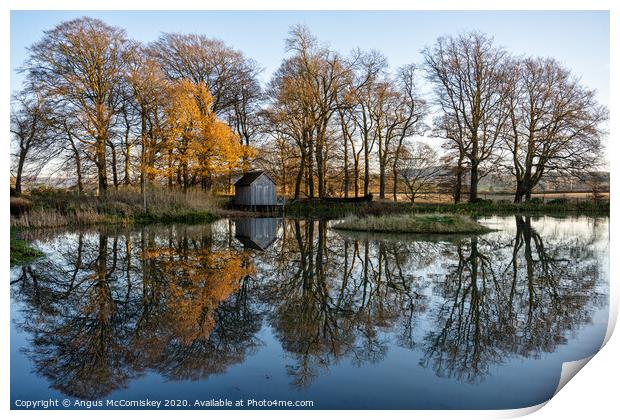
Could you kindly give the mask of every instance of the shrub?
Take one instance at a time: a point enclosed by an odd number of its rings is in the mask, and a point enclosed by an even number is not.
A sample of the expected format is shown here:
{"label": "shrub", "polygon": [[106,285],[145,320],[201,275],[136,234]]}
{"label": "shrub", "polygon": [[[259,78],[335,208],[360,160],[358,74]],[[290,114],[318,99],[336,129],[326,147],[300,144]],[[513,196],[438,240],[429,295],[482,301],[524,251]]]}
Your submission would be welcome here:
{"label": "shrub", "polygon": [[546,204],[551,205],[564,205],[569,204],[569,200],[566,198],[557,198],[549,200],[548,200]]}
{"label": "shrub", "polygon": [[485,205],[492,204],[492,200],[488,199],[480,198],[482,197],[478,197],[473,200],[469,202],[472,204],[483,204]]}
{"label": "shrub", "polygon": [[20,216],[23,214],[27,213],[31,210],[32,206],[32,202],[26,198],[20,197],[10,197],[10,214],[13,216]]}

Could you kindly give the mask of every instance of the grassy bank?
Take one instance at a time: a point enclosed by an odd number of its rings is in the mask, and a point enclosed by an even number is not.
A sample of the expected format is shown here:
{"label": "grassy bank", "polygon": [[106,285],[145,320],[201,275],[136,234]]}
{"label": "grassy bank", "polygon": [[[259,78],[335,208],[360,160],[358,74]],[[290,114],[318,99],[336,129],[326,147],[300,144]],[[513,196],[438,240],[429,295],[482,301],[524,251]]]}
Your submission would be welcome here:
{"label": "grassy bank", "polygon": [[10,239],[10,267],[26,264],[39,257],[43,255],[42,252],[28,245],[28,243],[20,239],[16,239],[12,231]]}
{"label": "grassy bank", "polygon": [[56,189],[40,189],[21,196],[11,198],[11,213],[10,226],[16,228],[46,228],[66,226],[83,226],[102,223],[115,224],[147,223],[160,222],[168,223],[175,222],[197,223],[202,222],[211,222],[217,218],[216,214],[220,204],[218,198],[201,191],[190,191],[186,193],[164,189],[152,189],[147,192],[147,212],[143,207],[143,199],[138,188],[124,187],[117,190],[111,189],[104,198],[98,198],[92,194],[78,193]]}
{"label": "grassy bank", "polygon": [[[147,212],[143,208],[142,195],[137,187],[122,187],[117,190],[111,187],[105,198],[99,198],[91,193],[78,194],[70,191],[49,188],[31,191],[19,197],[11,197],[11,211],[10,226],[16,228],[43,228],[69,226],[82,226],[105,223],[112,224],[151,223],[158,222],[205,223],[213,221],[219,216],[226,217],[246,216],[251,214],[229,208],[230,197],[218,197],[199,190],[184,192],[164,188],[150,189],[147,193]],[[484,201],[476,203],[448,204],[413,204],[406,202],[378,201],[355,203],[324,202],[317,200],[303,200],[286,204],[284,212],[288,217],[339,218],[351,215],[362,216],[377,216],[395,214],[445,213],[478,216],[497,214],[570,214],[609,215],[609,201],[555,199],[544,203],[536,201],[520,204]]]}
{"label": "grassy bank", "polygon": [[292,217],[333,218],[345,217],[349,215],[364,216],[370,215],[377,216],[391,214],[408,214],[441,213],[460,214],[474,216],[501,214],[552,214],[556,215],[569,214],[600,215],[609,215],[609,201],[576,201],[560,199],[544,203],[536,201],[517,204],[509,202],[491,202],[483,201],[476,203],[444,204],[413,204],[406,202],[375,201],[368,203],[329,203],[308,200],[288,203],[285,207],[285,214]]}
{"label": "grassy bank", "polygon": [[436,213],[429,214],[407,214],[383,216],[373,216],[361,217],[351,216],[332,227],[335,229],[370,232],[405,233],[420,233],[424,234],[435,233],[441,234],[464,233],[484,233],[491,230],[466,215],[460,215]]}

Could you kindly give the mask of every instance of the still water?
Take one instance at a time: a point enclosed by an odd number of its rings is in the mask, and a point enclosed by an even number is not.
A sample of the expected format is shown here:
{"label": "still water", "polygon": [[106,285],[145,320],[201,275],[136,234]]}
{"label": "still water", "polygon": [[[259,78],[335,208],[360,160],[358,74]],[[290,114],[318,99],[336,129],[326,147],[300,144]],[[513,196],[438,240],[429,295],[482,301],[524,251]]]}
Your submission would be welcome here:
{"label": "still water", "polygon": [[331,222],[278,219],[221,220],[211,225],[172,225],[137,227],[106,227],[80,231],[43,231],[22,233],[47,255],[28,266],[12,268],[11,402],[54,398],[77,400],[182,400],[194,407],[195,400],[230,399],[313,401],[315,409],[403,409],[520,408],[549,400],[557,386],[563,362],[580,359],[598,351],[604,337],[608,318],[609,218],[565,217],[487,217],[480,221],[498,231],[477,236],[371,235],[330,230]]}

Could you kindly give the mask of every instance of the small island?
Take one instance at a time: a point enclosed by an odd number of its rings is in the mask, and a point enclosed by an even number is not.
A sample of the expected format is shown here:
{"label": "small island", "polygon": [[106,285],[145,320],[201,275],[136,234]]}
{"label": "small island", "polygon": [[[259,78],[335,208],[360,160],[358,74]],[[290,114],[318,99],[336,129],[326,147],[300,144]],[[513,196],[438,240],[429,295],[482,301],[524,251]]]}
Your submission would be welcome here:
{"label": "small island", "polygon": [[485,233],[493,230],[482,225],[469,216],[453,214],[408,214],[406,215],[372,216],[366,217],[348,217],[341,222],[333,226],[334,229],[356,231],[402,233],[439,233],[443,234],[458,233]]}

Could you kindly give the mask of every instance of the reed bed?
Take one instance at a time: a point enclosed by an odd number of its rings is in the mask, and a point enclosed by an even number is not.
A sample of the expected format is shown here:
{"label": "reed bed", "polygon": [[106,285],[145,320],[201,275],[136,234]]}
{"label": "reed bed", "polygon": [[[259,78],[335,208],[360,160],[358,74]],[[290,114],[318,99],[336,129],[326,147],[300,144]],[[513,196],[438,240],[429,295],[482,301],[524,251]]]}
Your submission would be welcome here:
{"label": "reed bed", "polygon": [[146,196],[146,212],[144,208],[143,196],[137,187],[123,187],[116,189],[111,188],[104,197],[97,197],[92,194],[79,194],[69,191],[54,189],[35,190],[21,197],[11,197],[11,213],[10,226],[17,228],[43,228],[73,225],[77,226],[104,223],[121,223],[165,221],[163,222],[186,221],[196,222],[213,220],[222,200],[204,191],[192,190],[185,192],[161,188],[148,188]]}

